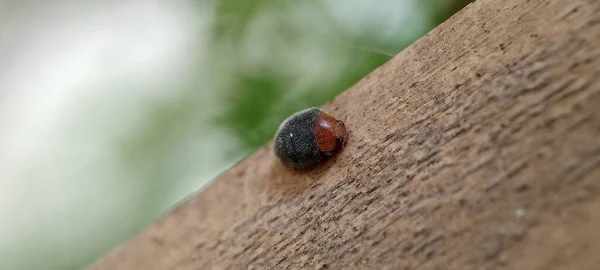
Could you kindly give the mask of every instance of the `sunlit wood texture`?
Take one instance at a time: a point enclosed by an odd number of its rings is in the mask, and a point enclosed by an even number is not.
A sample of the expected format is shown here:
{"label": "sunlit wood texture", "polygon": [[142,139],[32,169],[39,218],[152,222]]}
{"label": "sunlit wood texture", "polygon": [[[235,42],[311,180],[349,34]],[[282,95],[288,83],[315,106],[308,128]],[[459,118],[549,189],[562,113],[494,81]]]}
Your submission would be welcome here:
{"label": "sunlit wood texture", "polygon": [[600,0],[481,0],[470,5],[323,107],[345,121],[351,133],[348,146],[342,153],[319,168],[308,173],[295,173],[279,165],[270,143],[221,176],[213,183],[94,265],[94,269],[311,269],[600,269],[600,257]]}

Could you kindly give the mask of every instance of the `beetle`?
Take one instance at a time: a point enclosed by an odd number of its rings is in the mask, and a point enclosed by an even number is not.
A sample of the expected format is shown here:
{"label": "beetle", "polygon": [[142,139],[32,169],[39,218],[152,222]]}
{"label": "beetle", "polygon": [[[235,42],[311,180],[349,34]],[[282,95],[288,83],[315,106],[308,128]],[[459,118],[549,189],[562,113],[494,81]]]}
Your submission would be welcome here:
{"label": "beetle", "polygon": [[308,169],[322,162],[345,146],[348,139],[348,133],[344,122],[338,119],[329,113],[319,108],[313,107],[295,113],[283,121],[276,132],[274,142],[275,153],[279,160],[285,165],[294,169]]}

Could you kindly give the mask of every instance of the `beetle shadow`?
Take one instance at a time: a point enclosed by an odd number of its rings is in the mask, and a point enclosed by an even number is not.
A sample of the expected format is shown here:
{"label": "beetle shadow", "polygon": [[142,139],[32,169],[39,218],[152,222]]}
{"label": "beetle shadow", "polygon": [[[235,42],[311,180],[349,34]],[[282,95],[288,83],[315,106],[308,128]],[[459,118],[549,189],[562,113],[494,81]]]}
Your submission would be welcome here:
{"label": "beetle shadow", "polygon": [[338,157],[337,153],[328,157],[326,160],[312,168],[299,170],[290,168],[286,166],[277,159],[274,159],[271,165],[267,188],[269,196],[293,196],[302,193],[306,190],[316,186],[322,181],[324,181],[323,176],[324,173],[334,166],[335,162]]}

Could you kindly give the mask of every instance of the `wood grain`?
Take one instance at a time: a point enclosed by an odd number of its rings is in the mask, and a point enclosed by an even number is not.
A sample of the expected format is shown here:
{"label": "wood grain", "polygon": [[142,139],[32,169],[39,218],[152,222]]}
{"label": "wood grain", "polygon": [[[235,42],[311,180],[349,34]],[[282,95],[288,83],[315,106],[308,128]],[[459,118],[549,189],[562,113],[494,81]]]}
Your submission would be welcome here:
{"label": "wood grain", "polygon": [[346,122],[350,132],[347,148],[328,162],[311,172],[299,173],[284,168],[275,158],[270,143],[221,176],[208,187],[95,264],[91,269],[446,269],[598,269],[600,262],[600,23],[600,0],[479,0],[457,14],[323,107]]}

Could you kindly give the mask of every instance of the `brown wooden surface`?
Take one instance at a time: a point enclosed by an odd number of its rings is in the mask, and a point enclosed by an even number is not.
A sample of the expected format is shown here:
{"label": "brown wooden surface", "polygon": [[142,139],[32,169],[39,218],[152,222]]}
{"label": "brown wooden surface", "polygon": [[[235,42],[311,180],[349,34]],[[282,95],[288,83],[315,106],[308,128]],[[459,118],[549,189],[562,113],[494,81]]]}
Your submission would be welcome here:
{"label": "brown wooden surface", "polygon": [[341,154],[315,170],[305,173],[291,172],[278,163],[269,144],[217,179],[214,183],[94,265],[92,269],[277,269],[281,268],[388,269],[600,269],[600,0],[480,0],[460,12],[324,107],[345,121],[350,131],[349,145]]}

